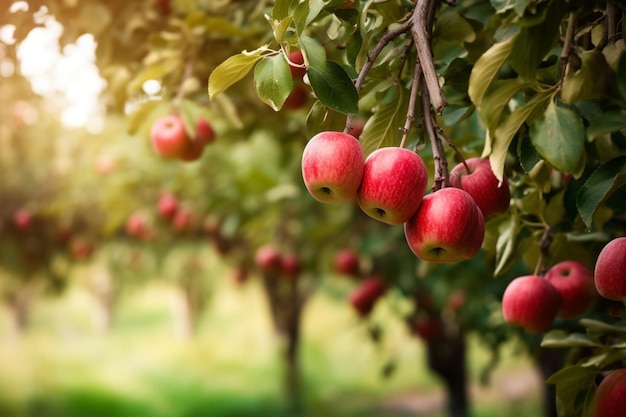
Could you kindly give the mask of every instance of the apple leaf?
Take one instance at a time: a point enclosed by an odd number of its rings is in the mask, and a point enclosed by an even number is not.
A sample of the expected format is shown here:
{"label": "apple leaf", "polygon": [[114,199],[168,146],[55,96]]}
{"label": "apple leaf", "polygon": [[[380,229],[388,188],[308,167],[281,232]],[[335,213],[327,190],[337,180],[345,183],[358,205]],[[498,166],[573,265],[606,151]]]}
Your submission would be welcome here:
{"label": "apple leaf", "polygon": [[582,326],[586,327],[589,331],[593,331],[598,332],[602,334],[626,334],[626,326],[622,321],[622,325],[612,324],[607,323],[602,321],[588,318],[582,318],[579,322]]}
{"label": "apple leaf", "polygon": [[384,93],[380,93],[380,106],[376,112],[369,118],[365,125],[360,138],[365,156],[382,147],[389,146],[396,146],[400,143],[401,133],[400,128],[403,126],[406,115],[407,104],[405,98],[408,93],[405,89],[399,86],[396,86],[391,88]]}
{"label": "apple leaf", "polygon": [[581,101],[594,99],[601,96],[606,83],[606,74],[610,73],[611,71],[602,52],[594,49],[590,51],[583,51],[577,54],[581,62],[580,69],[568,75],[564,81],[561,90],[561,97],[564,102],[569,104]]}
{"label": "apple leaf", "polygon": [[626,53],[622,53],[618,61],[617,72],[616,81],[617,79],[617,85],[623,99],[626,99]]}
{"label": "apple leaf", "polygon": [[437,39],[443,39],[462,43],[467,42],[473,42],[476,38],[476,34],[470,23],[456,11],[452,9],[444,9],[438,16],[435,26],[435,33],[432,35]]}
{"label": "apple leaf", "polygon": [[277,20],[281,20],[289,16],[291,0],[275,0],[274,5],[272,11],[272,17]]}
{"label": "apple leaf", "polygon": [[546,162],[561,172],[575,173],[578,169],[581,158],[583,154],[585,141],[584,126],[581,117],[570,108],[562,106],[551,100],[544,114],[544,118],[536,121],[530,125],[530,136],[533,146]]}
{"label": "apple leaf", "polygon": [[358,113],[358,94],[352,80],[340,64],[327,59],[323,67],[311,65],[307,72],[311,86],[317,98],[328,108],[347,114],[354,114]]}
{"label": "apple leaf", "polygon": [[302,34],[304,30],[320,13],[323,9],[325,5],[324,0],[310,0],[302,2],[296,6],[293,14],[293,18],[296,26],[296,30],[298,34]]}
{"label": "apple leaf", "polygon": [[488,129],[495,130],[500,123],[503,111],[509,103],[512,97],[526,85],[517,79],[511,79],[509,80],[496,80],[491,84],[485,93],[479,108],[481,119],[485,124]]}
{"label": "apple leaf", "polygon": [[181,61],[179,56],[173,56],[166,59],[165,58],[153,64],[146,67],[133,78],[127,85],[126,90],[127,95],[131,95],[142,89],[145,82],[149,80],[161,80],[166,76],[180,69]]}
{"label": "apple leaf", "polygon": [[585,347],[601,347],[602,343],[596,339],[581,333],[569,333],[562,330],[554,330],[545,334],[541,342],[541,347],[548,348],[562,348]]}
{"label": "apple leaf", "polygon": [[312,137],[316,134],[323,131],[342,131],[346,123],[346,118],[345,114],[326,108],[320,101],[316,101],[313,105],[307,117],[306,128],[307,137]]}
{"label": "apple leaf", "polygon": [[626,128],[626,114],[614,111],[610,112],[602,113],[592,119],[587,129],[587,135],[591,140],[602,134],[615,132]]}
{"label": "apple leaf", "polygon": [[483,100],[483,98],[488,88],[496,77],[500,69],[511,53],[515,37],[513,37],[501,42],[497,43],[490,47],[475,63],[470,75],[468,93],[473,103],[479,108]]}
{"label": "apple leaf", "polygon": [[159,107],[163,106],[163,102],[160,100],[149,100],[136,108],[133,112],[128,115],[127,124],[127,133],[132,135],[136,134],[139,130],[149,118],[150,115]]}
{"label": "apple leaf", "polygon": [[263,47],[250,52],[246,51],[240,53],[232,56],[227,59],[215,68],[209,76],[208,89],[208,94],[211,101],[217,95],[224,91],[237,82],[244,78],[268,50]]}
{"label": "apple leaf", "polygon": [[504,174],[504,166],[509,147],[515,135],[523,124],[530,118],[537,109],[541,108],[550,97],[548,92],[543,94],[539,94],[531,99],[528,103],[512,112],[500,126],[496,130],[490,142],[486,144],[485,149],[489,153],[483,152],[483,157],[489,156],[490,163],[495,175],[501,182]]}
{"label": "apple leaf", "polygon": [[286,59],[283,54],[278,54],[271,56],[267,56],[261,59],[255,67],[254,72],[254,81],[257,93],[260,99],[271,107],[276,111],[280,110],[286,99],[289,95],[293,87],[293,79]]}
{"label": "apple leaf", "polygon": [[588,228],[591,228],[594,214],[602,202],[617,189],[626,184],[626,156],[620,156],[609,161],[595,170],[585,182],[579,191],[576,198],[576,204],[583,221]]}
{"label": "apple leaf", "polygon": [[505,221],[499,225],[498,232],[498,236],[496,244],[496,264],[494,272],[494,276],[498,276],[504,273],[512,264],[517,258],[515,249],[516,247],[516,241],[519,234],[519,221],[518,216],[512,215]]}
{"label": "apple leaf", "polygon": [[325,68],[326,60],[326,52],[322,44],[317,40],[307,36],[300,36],[299,41],[307,67]]}
{"label": "apple leaf", "polygon": [[[587,403],[590,399],[595,391],[595,385],[594,381],[600,369],[594,367],[586,367],[579,365],[567,365],[561,369],[547,379],[547,384],[556,384],[556,394],[562,404],[566,405],[571,408],[577,408],[586,409],[588,405]],[[578,403],[580,398],[582,398],[582,404]]]}

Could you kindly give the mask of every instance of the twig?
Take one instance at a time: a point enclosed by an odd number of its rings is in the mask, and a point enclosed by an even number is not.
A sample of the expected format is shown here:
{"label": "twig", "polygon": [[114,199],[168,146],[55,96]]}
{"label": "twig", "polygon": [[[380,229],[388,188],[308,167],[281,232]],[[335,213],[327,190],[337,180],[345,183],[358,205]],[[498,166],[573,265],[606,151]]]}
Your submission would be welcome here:
{"label": "twig", "polygon": [[562,68],[561,77],[558,86],[561,86],[564,81],[567,71],[573,48],[575,32],[576,25],[577,21],[576,16],[574,12],[570,12],[567,29],[566,31],[563,48],[560,56]]}
{"label": "twig", "polygon": [[[360,72],[355,82],[355,87],[358,93],[359,92],[364,82],[366,77],[377,58],[385,47],[393,40],[410,29],[413,20],[408,19],[397,27],[391,30],[387,30],[380,39],[374,48],[368,53],[366,62]],[[346,124],[344,129],[344,133],[349,133],[352,129],[352,122],[354,115],[349,113],[346,120]]]}
{"label": "twig", "polygon": [[445,187],[449,185],[449,175],[447,159],[443,147],[442,143],[436,132],[434,116],[430,106],[430,100],[428,91],[422,88],[422,100],[424,121],[426,130],[430,139],[435,167],[434,180],[432,190],[435,191]]}
{"label": "twig", "polygon": [[178,89],[176,95],[173,100],[174,111],[177,112],[180,105],[184,97],[185,92],[182,87],[186,80],[190,78],[193,74],[194,66],[195,64],[194,59],[191,58],[186,61],[184,72],[182,78],[181,84]]}
{"label": "twig", "polygon": [[434,17],[434,6],[435,0],[419,0],[410,19],[412,23],[411,30],[416,47],[418,56],[423,70],[424,78],[435,111],[440,115],[448,103],[439,82],[438,76],[434,67],[433,56],[430,44],[430,31]]}
{"label": "twig", "polygon": [[415,119],[415,108],[416,104],[422,77],[422,71],[420,63],[418,59],[416,59],[411,88],[409,100],[407,113],[405,123],[402,129],[403,135],[401,140],[400,147],[404,147],[412,124]]}
{"label": "twig", "polygon": [[608,41],[615,41],[617,37],[617,29],[618,25],[617,20],[617,14],[618,10],[613,1],[609,0],[606,5],[607,27],[607,35]]}
{"label": "twig", "polygon": [[470,169],[463,155],[458,148],[450,139],[445,133],[439,126],[436,126],[436,132],[439,137],[444,139],[448,145],[452,148],[456,155],[460,158],[461,162],[465,168],[466,172],[470,174]]}

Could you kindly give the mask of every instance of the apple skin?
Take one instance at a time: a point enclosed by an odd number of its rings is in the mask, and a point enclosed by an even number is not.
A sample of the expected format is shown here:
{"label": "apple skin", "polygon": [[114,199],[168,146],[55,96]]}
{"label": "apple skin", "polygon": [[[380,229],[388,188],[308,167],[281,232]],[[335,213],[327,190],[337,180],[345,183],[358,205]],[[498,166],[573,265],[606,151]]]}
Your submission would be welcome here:
{"label": "apple skin", "polygon": [[619,237],[612,240],[604,246],[597,258],[594,271],[594,279],[596,288],[599,294],[607,299],[620,301],[626,298],[626,237]]}
{"label": "apple skin", "polygon": [[337,202],[351,202],[356,200],[357,191],[363,177],[364,165],[364,159],[362,147],[356,138],[348,134],[331,131],[325,131],[317,134],[309,140],[303,151],[302,160],[302,174],[305,185],[311,195],[320,202],[328,203]]}
{"label": "apple skin", "polygon": [[289,278],[295,278],[299,276],[302,270],[302,264],[299,258],[294,254],[283,254],[285,255],[280,256],[280,268],[282,276]]}
{"label": "apple skin", "polygon": [[626,369],[622,368],[610,372],[599,384],[596,391],[592,405],[593,412],[588,415],[595,417],[624,417],[626,408]]}
{"label": "apple skin", "polygon": [[385,223],[394,225],[401,224],[409,220],[418,209],[422,201],[428,182],[428,174],[425,164],[419,155],[409,149],[397,147],[385,147],[372,152],[365,161],[362,181],[357,194],[359,206],[368,216]]}
{"label": "apple skin", "polygon": [[349,249],[342,249],[335,254],[333,261],[334,270],[340,274],[355,277],[359,275],[360,271],[360,259],[359,255],[355,250]]}
{"label": "apple skin", "polygon": [[[302,80],[304,77],[307,71],[306,67],[304,67],[305,62],[304,57],[301,51],[294,51],[289,54],[288,59],[290,63],[289,67],[291,72],[293,80]],[[298,65],[291,65],[291,63],[296,64]]]}
{"label": "apple skin", "polygon": [[206,145],[213,143],[216,135],[214,130],[211,124],[205,118],[201,117],[197,119],[196,130],[196,140]]}
{"label": "apple skin", "polygon": [[309,97],[309,93],[307,87],[301,83],[297,83],[294,87],[289,95],[285,101],[283,107],[289,110],[297,110],[303,108],[307,102]]}
{"label": "apple skin", "polygon": [[529,275],[520,277],[511,281],[505,290],[502,300],[502,311],[506,322],[510,324],[522,327],[526,332],[537,334],[543,333],[547,331],[556,317],[561,303],[561,297],[558,291],[549,281],[538,275]]}
{"label": "apple skin", "polygon": [[156,120],[152,126],[150,136],[152,144],[156,152],[160,155],[167,158],[178,158],[185,150],[189,141],[187,135],[183,121],[179,116],[173,115],[168,115]]}
{"label": "apple skin", "polygon": [[179,207],[179,203],[175,196],[169,192],[165,192],[161,194],[157,203],[157,210],[160,216],[164,218],[169,219],[173,218],[177,211]]}
{"label": "apple skin", "polygon": [[545,279],[549,281],[557,290],[561,296],[562,302],[559,310],[557,316],[564,319],[571,319],[584,314],[590,310],[597,296],[591,271],[584,265],[576,261],[571,260],[561,262],[551,267],[545,275]]}
{"label": "apple skin", "polygon": [[493,215],[503,214],[508,210],[510,203],[510,192],[507,178],[504,177],[501,186],[492,170],[488,159],[480,158],[477,157],[466,160],[469,169],[469,173],[461,162],[450,171],[450,183],[454,187],[463,189],[471,195],[482,212],[485,220]]}
{"label": "apple skin", "polygon": [[355,290],[350,294],[349,299],[350,303],[355,309],[359,315],[363,317],[370,314],[376,302],[386,291],[386,286],[384,280],[380,277],[376,275],[372,275],[365,278]]}
{"label": "apple skin", "polygon": [[484,219],[482,213],[470,195],[466,192],[460,189],[452,187],[446,187],[425,196],[420,207],[413,217],[406,222],[404,228],[406,240],[413,253],[422,260],[437,263],[447,263],[458,262],[470,259],[476,255],[482,246],[485,230]]}
{"label": "apple skin", "polygon": [[279,250],[275,247],[271,245],[263,245],[257,249],[255,256],[255,262],[258,267],[263,271],[271,273],[276,273],[281,271],[282,263],[282,257]]}

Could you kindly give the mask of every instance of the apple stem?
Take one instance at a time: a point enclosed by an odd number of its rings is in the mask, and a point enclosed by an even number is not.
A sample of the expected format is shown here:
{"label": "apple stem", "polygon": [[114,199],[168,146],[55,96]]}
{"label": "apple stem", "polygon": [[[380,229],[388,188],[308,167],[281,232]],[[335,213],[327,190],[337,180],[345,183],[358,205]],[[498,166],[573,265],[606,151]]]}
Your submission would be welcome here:
{"label": "apple stem", "polygon": [[185,64],[184,72],[182,76],[180,84],[175,96],[172,102],[173,109],[172,114],[178,114],[181,102],[184,98],[185,92],[182,87],[186,80],[190,78],[193,74],[195,64],[195,60],[193,58],[189,58]]}
{"label": "apple stem", "polygon": [[464,167],[467,173],[470,173],[471,171],[463,155],[458,148],[450,139],[445,133],[439,126],[436,126],[436,131],[438,136],[443,138],[446,142],[453,150],[460,160]]}
{"label": "apple stem", "polygon": [[433,191],[449,186],[449,174],[447,158],[444,151],[442,142],[439,136],[437,135],[435,118],[430,105],[429,94],[427,90],[423,90],[422,94],[423,114],[425,127],[431,142],[432,149],[435,166],[434,181],[432,188]]}
{"label": "apple stem", "polygon": [[545,265],[545,261],[550,258],[550,247],[552,243],[552,230],[549,225],[545,225],[540,242],[540,252],[536,267],[533,275],[543,276],[547,270],[547,266]]}

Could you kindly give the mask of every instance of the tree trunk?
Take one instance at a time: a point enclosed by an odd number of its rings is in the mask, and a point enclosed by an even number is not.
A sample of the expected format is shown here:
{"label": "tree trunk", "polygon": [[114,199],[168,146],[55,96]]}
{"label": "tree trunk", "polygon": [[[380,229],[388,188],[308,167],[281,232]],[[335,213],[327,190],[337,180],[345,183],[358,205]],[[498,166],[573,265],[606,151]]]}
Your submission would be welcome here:
{"label": "tree trunk", "polygon": [[198,312],[196,306],[195,294],[192,289],[182,285],[176,293],[174,304],[174,323],[176,336],[181,339],[190,339],[195,333],[197,325],[197,320]]}
{"label": "tree trunk", "polygon": [[[541,374],[544,381],[548,379],[551,375],[560,370],[564,362],[565,352],[561,349],[542,349],[538,354],[536,360],[537,366]],[[543,408],[545,417],[558,417],[558,411],[556,397],[556,385],[544,383],[543,390]]]}
{"label": "tree trunk", "polygon": [[445,383],[447,399],[447,410],[450,417],[469,417],[469,399],[467,387],[466,348],[466,344],[465,335],[460,331],[453,334],[446,334],[427,341],[427,351],[429,368],[439,375]]}

